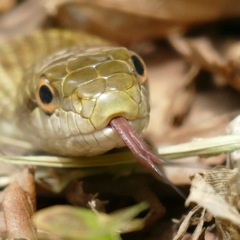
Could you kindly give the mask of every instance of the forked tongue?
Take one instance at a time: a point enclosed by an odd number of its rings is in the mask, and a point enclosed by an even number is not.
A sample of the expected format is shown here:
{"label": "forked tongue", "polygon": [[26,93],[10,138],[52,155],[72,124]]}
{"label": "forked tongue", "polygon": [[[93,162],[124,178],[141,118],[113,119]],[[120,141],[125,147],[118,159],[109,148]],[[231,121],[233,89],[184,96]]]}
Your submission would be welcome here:
{"label": "forked tongue", "polygon": [[125,143],[136,158],[141,165],[148,169],[153,173],[160,177],[164,182],[168,184],[181,196],[185,199],[186,199],[186,197],[183,192],[179,189],[168,179],[164,173],[158,166],[159,165],[171,165],[157,156],[156,156],[145,142],[139,135],[132,127],[126,119],[122,117],[118,117],[114,118],[110,121],[109,126],[113,128],[118,134]]}

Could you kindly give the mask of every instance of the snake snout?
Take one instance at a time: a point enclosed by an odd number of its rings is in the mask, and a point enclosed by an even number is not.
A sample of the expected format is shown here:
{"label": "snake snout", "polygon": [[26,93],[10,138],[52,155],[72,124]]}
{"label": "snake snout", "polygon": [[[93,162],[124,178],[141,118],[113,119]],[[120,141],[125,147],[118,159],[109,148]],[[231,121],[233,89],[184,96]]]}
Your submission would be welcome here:
{"label": "snake snout", "polygon": [[97,100],[94,110],[91,116],[91,121],[92,123],[96,129],[100,129],[108,125],[110,121],[110,120],[116,117],[120,117],[120,116],[125,118],[128,120],[134,120],[140,117],[139,114],[140,113],[139,108],[139,104],[124,91],[108,91],[110,92],[106,92],[100,96]]}

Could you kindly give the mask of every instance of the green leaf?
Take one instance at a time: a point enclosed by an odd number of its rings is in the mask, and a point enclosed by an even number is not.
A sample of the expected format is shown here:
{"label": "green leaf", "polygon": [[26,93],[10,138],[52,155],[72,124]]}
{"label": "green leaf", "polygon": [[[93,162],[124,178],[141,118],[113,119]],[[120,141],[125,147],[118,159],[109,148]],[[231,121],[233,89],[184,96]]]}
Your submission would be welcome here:
{"label": "green leaf", "polygon": [[136,216],[141,212],[147,208],[147,204],[143,203],[139,204],[126,209],[120,210],[111,214],[99,213],[94,212],[88,209],[69,206],[55,206],[38,211],[34,216],[34,221],[38,229],[40,229],[46,232],[51,236],[54,236],[65,239],[94,240],[121,240],[120,233],[139,230],[143,227],[143,220],[137,219],[132,220]]}

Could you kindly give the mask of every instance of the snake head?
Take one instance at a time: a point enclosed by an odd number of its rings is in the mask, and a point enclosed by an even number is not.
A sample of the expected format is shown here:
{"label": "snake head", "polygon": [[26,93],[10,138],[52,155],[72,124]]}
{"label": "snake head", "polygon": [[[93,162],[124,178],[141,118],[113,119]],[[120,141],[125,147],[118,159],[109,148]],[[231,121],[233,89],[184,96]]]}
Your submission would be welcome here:
{"label": "snake head", "polygon": [[54,53],[34,65],[25,75],[23,84],[18,95],[19,100],[17,108],[19,119],[19,123],[27,134],[32,142],[40,149],[59,155],[77,156],[84,155],[94,155],[106,152],[116,147],[120,147],[124,146],[124,142],[119,137],[112,128],[108,125],[112,118],[119,117],[123,117],[128,120],[137,132],[141,132],[148,123],[149,115],[149,110],[146,67],[143,61],[137,54],[122,47],[101,47],[89,48],[74,47]]}

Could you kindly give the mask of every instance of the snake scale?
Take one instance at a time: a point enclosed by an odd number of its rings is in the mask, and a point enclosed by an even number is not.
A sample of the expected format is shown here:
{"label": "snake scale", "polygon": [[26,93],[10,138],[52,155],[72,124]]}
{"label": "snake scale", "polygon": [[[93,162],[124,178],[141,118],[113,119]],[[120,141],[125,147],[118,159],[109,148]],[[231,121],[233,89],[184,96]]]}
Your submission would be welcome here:
{"label": "snake scale", "polygon": [[[140,56],[124,47],[112,46],[107,42],[95,36],[82,32],[74,32],[67,30],[50,29],[36,32],[26,36],[22,36],[2,42],[0,46],[0,97],[1,101],[0,116],[0,123],[5,121],[20,132],[20,137],[29,142],[37,149],[59,156],[92,156],[104,153],[114,148],[118,148],[127,145],[139,162],[155,174],[159,176],[181,194],[178,190],[166,177],[157,165],[168,163],[158,158],[138,135],[148,125],[150,107],[148,99],[147,76],[146,66]],[[3,134],[5,129],[0,129]]]}

